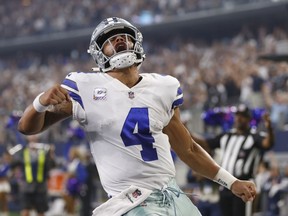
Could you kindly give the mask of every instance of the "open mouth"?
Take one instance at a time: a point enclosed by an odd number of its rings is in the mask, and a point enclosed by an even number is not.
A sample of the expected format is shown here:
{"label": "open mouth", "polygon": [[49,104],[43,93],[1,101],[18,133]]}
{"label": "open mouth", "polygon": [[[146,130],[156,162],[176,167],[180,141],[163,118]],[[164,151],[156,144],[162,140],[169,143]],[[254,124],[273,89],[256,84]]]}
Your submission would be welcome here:
{"label": "open mouth", "polygon": [[127,50],[127,46],[126,43],[120,43],[115,46],[115,51],[118,52],[124,51]]}

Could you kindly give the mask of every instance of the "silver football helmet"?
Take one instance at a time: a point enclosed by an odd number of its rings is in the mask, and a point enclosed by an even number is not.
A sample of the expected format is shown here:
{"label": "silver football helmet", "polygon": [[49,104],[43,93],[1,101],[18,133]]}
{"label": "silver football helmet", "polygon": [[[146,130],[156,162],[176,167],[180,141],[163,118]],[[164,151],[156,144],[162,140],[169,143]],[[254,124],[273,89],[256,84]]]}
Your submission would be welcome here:
{"label": "silver football helmet", "polygon": [[[92,35],[88,51],[91,55],[102,72],[106,72],[116,68],[117,69],[125,68],[137,63],[139,68],[145,57],[144,49],[142,45],[143,37],[141,33],[137,28],[127,21],[121,18],[113,17],[104,20],[96,27]],[[113,47],[113,54],[110,56],[105,55],[103,52],[103,48],[105,43],[111,43],[111,39],[117,35],[121,35],[126,41],[124,42],[127,44],[125,49],[117,51]],[[128,45],[128,37],[132,38],[133,45],[132,47]]]}

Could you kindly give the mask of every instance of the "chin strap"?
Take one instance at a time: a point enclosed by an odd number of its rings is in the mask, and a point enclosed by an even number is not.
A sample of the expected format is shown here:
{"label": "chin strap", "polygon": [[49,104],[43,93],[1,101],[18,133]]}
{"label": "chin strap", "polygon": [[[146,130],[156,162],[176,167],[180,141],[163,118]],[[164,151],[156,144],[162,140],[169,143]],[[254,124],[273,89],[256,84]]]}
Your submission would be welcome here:
{"label": "chin strap", "polygon": [[137,62],[137,58],[135,53],[130,52],[126,52],[124,53],[120,53],[111,58],[109,62],[112,68],[120,69],[128,67],[132,65]]}

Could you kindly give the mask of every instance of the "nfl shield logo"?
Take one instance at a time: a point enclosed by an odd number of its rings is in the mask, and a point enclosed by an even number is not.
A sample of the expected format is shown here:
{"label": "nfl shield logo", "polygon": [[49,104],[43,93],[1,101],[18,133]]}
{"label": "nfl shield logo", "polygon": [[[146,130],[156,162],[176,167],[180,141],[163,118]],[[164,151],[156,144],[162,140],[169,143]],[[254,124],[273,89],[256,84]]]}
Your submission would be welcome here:
{"label": "nfl shield logo", "polygon": [[136,198],[137,198],[137,197],[142,195],[142,192],[138,189],[136,189],[132,194],[133,197]]}
{"label": "nfl shield logo", "polygon": [[134,92],[130,91],[128,93],[129,98],[132,99],[135,97]]}

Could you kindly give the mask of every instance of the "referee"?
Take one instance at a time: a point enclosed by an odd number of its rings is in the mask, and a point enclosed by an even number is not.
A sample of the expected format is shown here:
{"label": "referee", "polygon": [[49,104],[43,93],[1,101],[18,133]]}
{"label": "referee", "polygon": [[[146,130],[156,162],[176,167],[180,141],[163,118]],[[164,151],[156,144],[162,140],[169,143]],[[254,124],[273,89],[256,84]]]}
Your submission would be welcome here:
{"label": "referee", "polygon": [[[263,116],[264,123],[266,128],[266,132],[258,132],[254,129],[250,127],[251,116],[251,112],[247,106],[241,103],[236,109],[234,127],[231,131],[223,133],[211,139],[203,139],[192,135],[193,139],[205,149],[209,152],[214,149],[219,148],[221,153],[221,166],[224,168],[236,177],[242,180],[246,180],[254,178],[260,161],[262,160],[264,152],[270,149],[274,143],[274,136],[269,115],[266,112]],[[220,189],[220,206],[223,216],[245,216],[245,203],[239,198],[235,196],[228,190],[221,186]]]}

